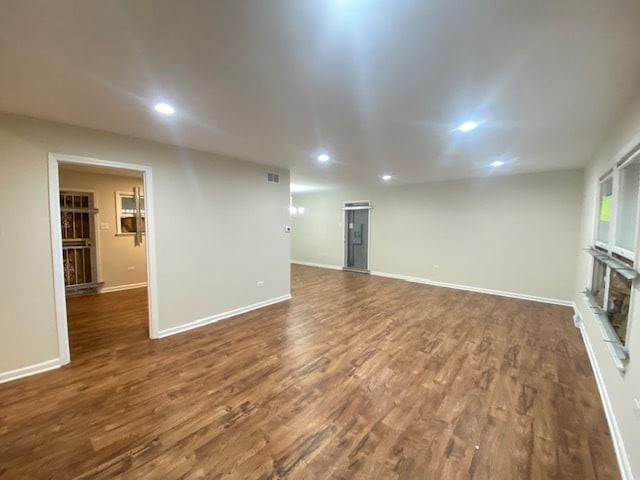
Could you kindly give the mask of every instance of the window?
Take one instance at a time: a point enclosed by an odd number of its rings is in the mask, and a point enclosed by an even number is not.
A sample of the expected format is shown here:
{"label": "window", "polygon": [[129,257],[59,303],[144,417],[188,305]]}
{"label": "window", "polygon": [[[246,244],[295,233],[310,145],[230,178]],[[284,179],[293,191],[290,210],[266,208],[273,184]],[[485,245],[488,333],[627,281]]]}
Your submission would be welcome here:
{"label": "window", "polygon": [[[134,194],[131,192],[116,192],[116,222],[117,234],[121,235],[126,234],[135,234],[137,221],[136,216],[136,204]],[[143,234],[145,231],[145,221],[144,216],[145,212],[144,197],[140,196],[140,226]]]}
{"label": "window", "polygon": [[611,174],[600,182],[599,206],[598,225],[597,229],[596,244],[605,248],[610,242],[611,209],[613,193],[613,178]]}
{"label": "window", "polygon": [[594,237],[594,246],[588,249],[593,258],[592,278],[587,293],[588,298],[600,321],[605,340],[610,347],[617,361],[619,368],[623,369],[622,363],[628,356],[626,343],[633,283],[638,276],[636,258],[636,253],[638,246],[638,212],[640,208],[640,146],[602,178],[599,184],[596,225]]}
{"label": "window", "polygon": [[636,237],[638,228],[638,199],[640,188],[640,151],[638,154],[623,166],[620,170],[619,179],[619,204],[616,222],[617,227],[615,233],[614,251],[624,257],[632,261],[635,261],[635,249],[637,241]]}

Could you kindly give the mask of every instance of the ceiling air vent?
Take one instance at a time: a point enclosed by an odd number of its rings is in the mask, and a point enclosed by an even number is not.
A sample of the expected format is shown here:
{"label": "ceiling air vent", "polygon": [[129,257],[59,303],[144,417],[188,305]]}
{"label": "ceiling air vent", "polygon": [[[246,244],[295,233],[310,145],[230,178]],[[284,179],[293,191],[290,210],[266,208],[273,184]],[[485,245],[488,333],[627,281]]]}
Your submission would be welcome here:
{"label": "ceiling air vent", "polygon": [[269,173],[267,174],[268,182],[271,183],[279,183],[279,174],[275,173]]}

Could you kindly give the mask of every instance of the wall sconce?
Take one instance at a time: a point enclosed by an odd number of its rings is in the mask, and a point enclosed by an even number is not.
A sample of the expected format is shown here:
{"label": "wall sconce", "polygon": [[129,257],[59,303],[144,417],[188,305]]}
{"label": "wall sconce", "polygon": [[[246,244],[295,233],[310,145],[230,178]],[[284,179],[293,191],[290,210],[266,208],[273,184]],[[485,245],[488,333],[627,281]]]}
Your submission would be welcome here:
{"label": "wall sconce", "polygon": [[304,207],[297,207],[293,206],[293,198],[294,197],[290,196],[290,215],[292,216],[299,215],[297,214],[302,215],[304,212]]}

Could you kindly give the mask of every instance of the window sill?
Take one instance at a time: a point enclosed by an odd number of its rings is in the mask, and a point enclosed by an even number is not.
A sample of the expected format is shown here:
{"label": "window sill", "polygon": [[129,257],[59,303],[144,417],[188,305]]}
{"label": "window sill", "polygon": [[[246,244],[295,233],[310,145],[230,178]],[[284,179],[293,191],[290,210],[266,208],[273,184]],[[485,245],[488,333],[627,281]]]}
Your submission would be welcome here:
{"label": "window sill", "polygon": [[591,256],[605,264],[628,280],[633,281],[638,276],[638,272],[632,267],[619,260],[605,252],[596,249],[592,247],[586,250]]}
{"label": "window sill", "polygon": [[624,373],[626,369],[625,363],[629,356],[628,351],[622,343],[613,328],[605,311],[599,307],[595,298],[590,292],[586,291],[584,293],[588,304],[597,320],[597,323],[603,336],[603,340],[606,344],[611,354],[617,369]]}

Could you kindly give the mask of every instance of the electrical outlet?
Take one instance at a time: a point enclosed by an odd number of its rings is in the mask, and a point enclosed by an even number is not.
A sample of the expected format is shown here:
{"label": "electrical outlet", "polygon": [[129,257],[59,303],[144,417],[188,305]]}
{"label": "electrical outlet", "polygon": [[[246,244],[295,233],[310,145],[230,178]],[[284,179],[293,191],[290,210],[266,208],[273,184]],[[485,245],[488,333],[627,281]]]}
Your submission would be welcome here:
{"label": "electrical outlet", "polygon": [[100,229],[105,230],[109,230],[109,223],[105,222],[101,222],[103,223],[100,223]]}
{"label": "electrical outlet", "polygon": [[634,413],[637,420],[640,421],[640,399],[636,398],[634,400]]}
{"label": "electrical outlet", "polygon": [[433,267],[435,269],[440,269],[440,265],[436,264],[434,264]]}
{"label": "electrical outlet", "polygon": [[263,281],[257,281],[257,285],[256,283],[257,288],[261,288],[264,287],[265,282]]}
{"label": "electrical outlet", "polygon": [[127,271],[131,272],[135,270],[135,267],[133,266],[128,266],[127,269]]}

